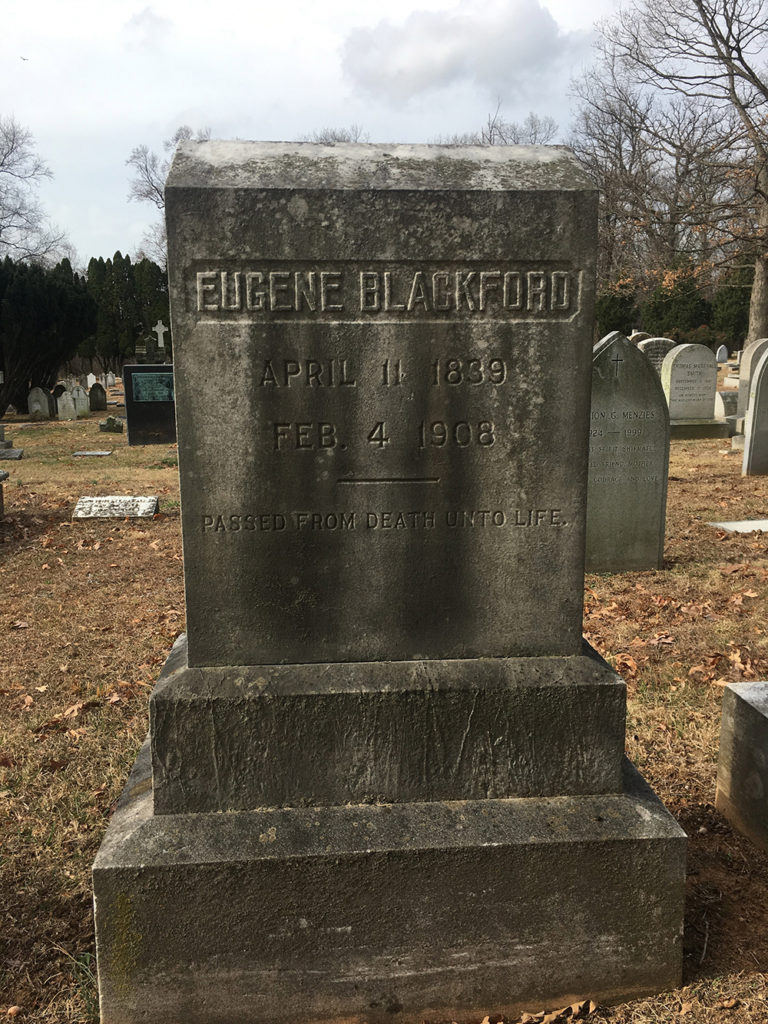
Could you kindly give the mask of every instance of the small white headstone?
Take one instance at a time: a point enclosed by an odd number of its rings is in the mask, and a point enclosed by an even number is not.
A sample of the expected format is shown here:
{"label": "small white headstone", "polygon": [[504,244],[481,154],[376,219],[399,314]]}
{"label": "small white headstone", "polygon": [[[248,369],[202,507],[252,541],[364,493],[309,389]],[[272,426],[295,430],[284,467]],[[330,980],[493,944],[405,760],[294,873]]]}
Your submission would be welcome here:
{"label": "small white headstone", "polygon": [[81,451],[77,451],[73,453],[73,457],[102,457],[112,455],[112,450],[83,450]]}
{"label": "small white headstone", "polygon": [[721,345],[717,350],[716,355],[716,359],[719,364],[724,364],[728,362],[729,355],[727,347],[725,345]]}
{"label": "small white headstone", "polygon": [[115,374],[110,371],[106,375],[106,387],[114,387],[116,382]]}
{"label": "small white headstone", "polygon": [[109,496],[91,497],[85,496],[80,498],[73,512],[72,519],[99,518],[150,518],[159,511],[159,502],[157,496]]}
{"label": "small white headstone", "polygon": [[86,386],[88,391],[98,379],[95,374],[89,373],[86,378]]}

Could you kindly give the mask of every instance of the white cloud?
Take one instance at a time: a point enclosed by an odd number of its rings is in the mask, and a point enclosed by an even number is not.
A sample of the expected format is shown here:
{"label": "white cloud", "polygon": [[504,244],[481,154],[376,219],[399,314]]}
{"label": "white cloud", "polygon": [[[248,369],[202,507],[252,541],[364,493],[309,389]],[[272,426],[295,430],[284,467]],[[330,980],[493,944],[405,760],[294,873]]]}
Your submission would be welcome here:
{"label": "white cloud", "polygon": [[455,7],[446,11],[415,10],[400,25],[384,20],[372,27],[354,29],[346,37],[342,51],[343,69],[357,87],[390,104],[402,105],[414,96],[464,82],[484,89],[492,98],[510,95],[534,97],[553,75],[559,73],[565,61],[572,62],[575,53],[588,45],[588,32],[563,32],[550,12],[537,0],[460,0]]}
{"label": "white cloud", "polygon": [[171,21],[157,14],[151,7],[147,6],[135,14],[126,22],[124,30],[129,45],[143,49],[156,47],[167,39],[173,26]]}

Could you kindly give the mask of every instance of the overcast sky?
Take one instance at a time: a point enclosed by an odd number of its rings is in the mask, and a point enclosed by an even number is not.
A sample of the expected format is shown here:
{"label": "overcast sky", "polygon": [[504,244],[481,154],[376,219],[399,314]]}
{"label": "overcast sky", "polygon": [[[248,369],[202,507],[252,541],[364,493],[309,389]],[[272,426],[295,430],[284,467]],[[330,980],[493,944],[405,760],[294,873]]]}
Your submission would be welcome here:
{"label": "overcast sky", "polygon": [[124,164],[133,147],[143,142],[157,151],[178,126],[209,127],[214,138],[280,140],[300,138],[316,129],[360,123],[373,141],[429,142],[438,136],[478,129],[500,99],[505,119],[522,121],[530,111],[554,117],[565,133],[569,120],[568,84],[572,75],[590,63],[593,21],[616,10],[617,0],[288,0],[224,0],[220,3],[180,0],[3,0],[3,29],[0,42],[0,115],[11,115],[34,134],[39,154],[47,161],[55,177],[41,188],[41,198],[52,219],[67,232],[82,265],[92,256],[135,251],[154,213],[150,206],[127,201],[129,170]]}

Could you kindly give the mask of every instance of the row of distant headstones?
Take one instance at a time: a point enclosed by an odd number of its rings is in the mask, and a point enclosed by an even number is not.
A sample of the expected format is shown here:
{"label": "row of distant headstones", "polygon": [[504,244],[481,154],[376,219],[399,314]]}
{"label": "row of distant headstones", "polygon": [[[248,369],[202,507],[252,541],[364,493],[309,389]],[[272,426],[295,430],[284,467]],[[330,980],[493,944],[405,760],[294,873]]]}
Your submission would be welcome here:
{"label": "row of distant headstones", "polygon": [[[660,377],[672,420],[679,418],[723,418],[731,416],[741,418],[746,415],[752,378],[759,358],[768,347],[768,339],[761,339],[751,344],[742,352],[736,353],[735,363],[738,373],[729,375],[734,383],[738,383],[738,390],[717,391],[717,366],[728,362],[729,354],[725,346],[721,346],[715,354],[705,345],[681,345],[668,338],[653,338],[635,331],[628,340],[645,354]],[[696,399],[698,409],[691,410],[691,384],[698,379],[700,387]]]}
{"label": "row of distant headstones", "polygon": [[58,382],[53,391],[40,387],[32,388],[28,395],[28,411],[31,420],[72,420],[85,417],[96,411],[105,411],[107,407],[107,397],[106,388],[115,386],[116,380],[115,375],[111,372],[98,378],[92,374],[82,377],[79,382],[74,377]]}

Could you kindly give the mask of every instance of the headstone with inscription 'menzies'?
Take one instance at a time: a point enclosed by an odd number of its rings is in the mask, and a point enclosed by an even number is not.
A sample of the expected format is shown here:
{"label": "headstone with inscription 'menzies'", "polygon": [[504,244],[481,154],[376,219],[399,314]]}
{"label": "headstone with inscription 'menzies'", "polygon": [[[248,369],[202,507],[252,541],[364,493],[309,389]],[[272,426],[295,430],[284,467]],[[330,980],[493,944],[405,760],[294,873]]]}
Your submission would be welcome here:
{"label": "headstone with inscription 'menzies'", "polygon": [[176,442],[176,432],[173,367],[167,364],[135,364],[124,366],[122,374],[124,388],[128,441],[129,445],[170,444]]}
{"label": "headstone with inscription 'menzies'", "polygon": [[645,357],[624,336],[618,335],[600,341],[593,351],[589,473],[586,542],[586,570],[593,572],[616,572],[661,568],[663,556],[669,451],[669,415],[658,375]]}
{"label": "headstone with inscription 'menzies'", "polygon": [[677,826],[624,760],[624,685],[582,640],[581,627],[597,195],[572,156],[563,148],[200,143],[178,148],[166,188],[188,637],[175,645],[151,701],[151,733],[93,868],[102,1020],[257,1024],[305,1020],[462,1019],[570,1002],[575,992],[606,999],[673,986],[679,981],[685,839]]}

